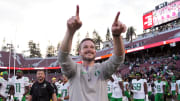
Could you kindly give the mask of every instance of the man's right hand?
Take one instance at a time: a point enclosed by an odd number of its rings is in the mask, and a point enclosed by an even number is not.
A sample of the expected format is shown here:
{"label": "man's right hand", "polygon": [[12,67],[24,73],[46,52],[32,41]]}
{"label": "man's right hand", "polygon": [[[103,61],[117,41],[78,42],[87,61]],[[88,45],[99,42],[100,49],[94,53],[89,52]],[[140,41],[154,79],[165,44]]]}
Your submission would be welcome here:
{"label": "man's right hand", "polygon": [[79,14],[79,5],[77,5],[76,12],[76,16],[72,16],[67,22],[67,26],[68,30],[70,33],[71,34],[73,35],[76,31],[77,30],[82,26],[82,22],[80,21]]}

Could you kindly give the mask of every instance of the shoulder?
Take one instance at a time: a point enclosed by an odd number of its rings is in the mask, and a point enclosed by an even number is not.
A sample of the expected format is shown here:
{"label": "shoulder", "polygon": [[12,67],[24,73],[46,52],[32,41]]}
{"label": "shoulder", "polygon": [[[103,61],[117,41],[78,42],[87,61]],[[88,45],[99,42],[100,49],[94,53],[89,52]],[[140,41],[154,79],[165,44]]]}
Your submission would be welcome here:
{"label": "shoulder", "polygon": [[47,88],[54,88],[53,84],[47,81],[46,82],[45,80],[44,85],[46,85]]}
{"label": "shoulder", "polygon": [[107,83],[109,85],[113,83],[109,80]]}
{"label": "shoulder", "polygon": [[55,85],[61,85],[57,82],[55,82]]}
{"label": "shoulder", "polygon": [[28,81],[29,81],[29,78],[27,77],[23,77],[23,80]]}
{"label": "shoulder", "polygon": [[37,81],[32,84],[34,85],[38,85],[38,82]]}
{"label": "shoulder", "polygon": [[125,85],[129,83],[127,82],[123,82]]}
{"label": "shoulder", "polygon": [[16,79],[16,76],[12,76],[11,79],[13,81],[17,80]]}
{"label": "shoulder", "polygon": [[117,80],[118,82],[122,82],[123,81],[121,77],[118,77]]}
{"label": "shoulder", "polygon": [[51,83],[45,80],[44,83],[48,85],[51,85]]}
{"label": "shoulder", "polygon": [[0,82],[3,82],[5,80],[2,78],[0,78]]}
{"label": "shoulder", "polygon": [[180,83],[180,80],[177,80],[176,83]]}
{"label": "shoulder", "polygon": [[137,81],[136,79],[133,79],[132,82],[133,83]]}
{"label": "shoulder", "polygon": [[65,85],[68,86],[70,86],[69,80]]}
{"label": "shoulder", "polygon": [[147,80],[146,79],[142,79],[145,80],[143,81],[147,83]]}
{"label": "shoulder", "polygon": [[38,82],[34,82],[36,83],[33,83],[31,89],[32,89],[38,85]]}
{"label": "shoulder", "polygon": [[167,83],[163,81],[161,81],[161,84],[166,85]]}

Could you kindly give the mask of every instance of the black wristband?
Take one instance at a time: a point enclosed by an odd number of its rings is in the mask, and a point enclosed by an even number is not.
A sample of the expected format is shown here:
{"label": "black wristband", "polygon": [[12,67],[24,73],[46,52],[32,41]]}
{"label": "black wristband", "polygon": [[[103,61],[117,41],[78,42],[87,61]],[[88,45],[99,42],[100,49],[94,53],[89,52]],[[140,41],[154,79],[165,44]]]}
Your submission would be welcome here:
{"label": "black wristband", "polygon": [[118,36],[118,34],[116,35],[112,34],[113,37],[120,37],[120,33]]}

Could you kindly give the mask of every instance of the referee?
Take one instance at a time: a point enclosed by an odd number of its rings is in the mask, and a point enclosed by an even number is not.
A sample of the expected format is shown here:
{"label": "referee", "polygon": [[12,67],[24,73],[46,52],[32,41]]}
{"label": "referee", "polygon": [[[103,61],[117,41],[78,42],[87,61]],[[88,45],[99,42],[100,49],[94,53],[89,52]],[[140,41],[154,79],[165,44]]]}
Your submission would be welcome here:
{"label": "referee", "polygon": [[57,101],[56,92],[55,90],[48,81],[45,80],[45,72],[42,70],[38,70],[36,74],[37,78],[37,80],[32,86],[31,91],[30,89],[30,94],[28,100],[29,101],[50,101],[52,98],[52,101]]}

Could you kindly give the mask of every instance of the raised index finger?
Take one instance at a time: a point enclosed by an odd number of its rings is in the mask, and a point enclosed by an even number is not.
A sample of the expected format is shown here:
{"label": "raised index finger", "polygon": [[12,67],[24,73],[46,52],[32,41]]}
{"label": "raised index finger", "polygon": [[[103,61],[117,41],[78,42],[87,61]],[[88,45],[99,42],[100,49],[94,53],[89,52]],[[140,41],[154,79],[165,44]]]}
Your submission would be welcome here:
{"label": "raised index finger", "polygon": [[79,5],[77,5],[76,10],[76,16],[79,20]]}
{"label": "raised index finger", "polygon": [[114,23],[117,22],[118,22],[118,17],[119,19],[120,12],[118,12],[115,18]]}

